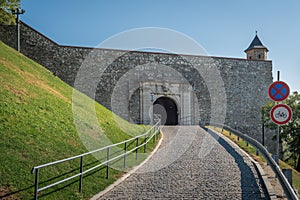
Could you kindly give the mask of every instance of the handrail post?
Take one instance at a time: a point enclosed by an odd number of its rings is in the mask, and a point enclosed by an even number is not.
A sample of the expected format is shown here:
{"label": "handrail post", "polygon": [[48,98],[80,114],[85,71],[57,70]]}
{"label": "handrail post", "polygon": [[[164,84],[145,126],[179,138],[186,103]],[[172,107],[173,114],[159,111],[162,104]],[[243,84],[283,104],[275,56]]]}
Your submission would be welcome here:
{"label": "handrail post", "polygon": [[146,153],[146,135],[144,138],[144,153]]}
{"label": "handrail post", "polygon": [[[156,137],[155,131],[155,127],[154,127],[152,132],[153,132],[154,135],[153,142],[154,144],[156,142],[156,138],[155,135]],[[151,133],[151,135],[152,135],[152,134]]]}
{"label": "handrail post", "polygon": [[[107,162],[106,166],[106,179],[110,178],[109,177],[109,162]],[[110,159],[110,149],[108,146],[107,151],[107,161]]]}
{"label": "handrail post", "polygon": [[124,146],[124,163],[123,166],[125,170],[126,167],[126,154],[127,144],[125,141]]}
{"label": "handrail post", "polygon": [[83,173],[82,175],[83,171],[83,156],[81,156],[80,159],[80,176],[79,189],[79,193],[82,193],[82,187]]}
{"label": "handrail post", "polygon": [[[34,199],[37,200],[38,198],[39,192],[55,186],[72,179],[76,178],[76,182],[79,181],[79,185],[78,188],[80,193],[82,193],[83,185],[83,177],[85,172],[88,172],[105,165],[106,162],[106,179],[110,178],[109,177],[109,167],[110,163],[117,158],[122,160],[122,156],[124,156],[124,168],[126,168],[126,160],[127,154],[133,152],[133,149],[128,151],[127,150],[130,146],[132,141],[132,145],[136,139],[136,160],[138,160],[138,153],[140,148],[144,145],[144,153],[146,153],[147,148],[147,144],[152,138],[155,142],[157,139],[157,135],[160,134],[160,125],[161,121],[160,120],[146,132],[145,131],[139,136],[135,138],[131,138],[125,141],[114,144],[104,147],[78,155],[63,159],[37,166],[33,167],[31,171],[32,174],[35,174],[34,183]],[[80,159],[80,163],[79,172],[74,175],[56,182],[43,187],[41,186],[39,189],[39,169],[42,168],[55,165],[61,163],[76,159]],[[105,163],[101,163],[98,165],[90,168],[86,165],[87,169],[84,170],[84,156],[89,155],[96,152],[103,151],[105,152],[105,148],[107,151],[107,159]],[[115,157],[110,155],[111,148],[117,146],[121,145],[124,144],[124,155],[119,155]],[[144,143],[142,143],[143,137],[144,139]],[[110,160],[110,157],[114,158]],[[154,135],[156,137],[153,139]]]}
{"label": "handrail post", "polygon": [[138,160],[138,136],[136,139],[136,160]]}
{"label": "handrail post", "polygon": [[39,168],[36,168],[35,171],[35,184],[34,195],[34,199],[37,200],[38,198],[38,184],[39,172]]}

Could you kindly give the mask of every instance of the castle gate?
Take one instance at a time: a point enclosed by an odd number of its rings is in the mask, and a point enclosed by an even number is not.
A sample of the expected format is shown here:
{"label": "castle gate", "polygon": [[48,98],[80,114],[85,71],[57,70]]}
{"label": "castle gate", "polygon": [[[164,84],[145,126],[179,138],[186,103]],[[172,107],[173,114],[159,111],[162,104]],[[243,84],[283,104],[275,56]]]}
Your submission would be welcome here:
{"label": "castle gate", "polygon": [[161,97],[155,101],[153,107],[153,114],[161,116],[161,118],[162,122],[166,125],[177,125],[178,123],[178,109],[176,104],[171,98],[165,97]]}
{"label": "castle gate", "polygon": [[[181,82],[177,80],[177,82],[172,81],[174,82],[168,81],[161,82],[157,81],[149,82],[148,81],[140,83],[140,98],[136,99],[132,98],[135,103],[131,106],[130,105],[130,110],[140,110],[139,115],[139,119],[144,123],[153,123],[153,116],[157,114],[162,118],[162,123],[166,125],[177,125],[194,124],[196,120],[195,119],[199,116],[199,112],[194,112],[195,108],[198,108],[197,98],[192,89],[190,85],[186,82]],[[131,117],[135,119],[135,114],[131,112]],[[133,105],[140,104],[140,109]],[[181,119],[186,119],[190,119],[184,121]]]}

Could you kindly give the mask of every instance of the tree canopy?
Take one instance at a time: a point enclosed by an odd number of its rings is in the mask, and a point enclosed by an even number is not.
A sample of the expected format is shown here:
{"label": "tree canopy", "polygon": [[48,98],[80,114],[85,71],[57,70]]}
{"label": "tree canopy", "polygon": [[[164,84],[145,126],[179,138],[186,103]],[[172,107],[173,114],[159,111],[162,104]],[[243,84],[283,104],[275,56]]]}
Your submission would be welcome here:
{"label": "tree canopy", "polygon": [[[293,164],[296,170],[300,172],[300,94],[297,92],[295,92],[289,96],[283,103],[286,104],[292,108],[293,114],[291,121],[285,125],[281,126],[280,139],[284,144],[284,157],[286,161],[288,161]],[[277,127],[274,123],[270,123],[270,113],[269,115],[271,108],[276,104],[273,102],[268,102],[262,109],[263,122],[267,127],[271,129],[275,129]]]}
{"label": "tree canopy", "polygon": [[0,24],[6,24],[8,25],[15,24],[15,17],[13,13],[12,15],[12,10],[15,10],[19,8],[20,6],[20,0],[0,0]]}

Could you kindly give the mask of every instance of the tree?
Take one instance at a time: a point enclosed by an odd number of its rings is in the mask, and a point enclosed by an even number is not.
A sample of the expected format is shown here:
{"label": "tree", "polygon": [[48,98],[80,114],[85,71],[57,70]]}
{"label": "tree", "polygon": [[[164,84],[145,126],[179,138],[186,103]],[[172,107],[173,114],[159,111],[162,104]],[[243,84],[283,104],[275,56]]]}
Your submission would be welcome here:
{"label": "tree", "polygon": [[285,152],[289,153],[288,154],[286,158],[287,162],[291,160],[295,167],[297,171],[300,171],[300,94],[297,93],[299,92],[295,92],[283,103],[285,103],[290,106],[293,111],[293,116],[290,122],[282,127],[282,137],[283,139],[286,143],[286,147]]}
{"label": "tree", "polygon": [[0,0],[0,24],[4,24],[11,25],[16,23],[15,21],[15,17],[12,13],[12,10],[16,10],[16,9],[20,8],[20,0]]}
{"label": "tree", "polygon": [[[281,126],[280,139],[280,141],[283,141],[285,145],[284,151],[285,157],[285,161],[292,161],[290,162],[294,164],[295,169],[300,172],[300,94],[297,93],[299,92],[295,92],[286,99],[283,103],[289,105],[293,111],[293,116],[291,120],[288,124]],[[276,104],[273,102],[267,102],[267,104],[266,105],[262,107],[262,113],[263,119],[262,117],[263,122],[266,126],[267,127],[272,130],[275,130],[277,126],[273,123],[270,123],[270,113],[269,115],[271,108]]]}
{"label": "tree", "polygon": [[272,101],[268,101],[262,108],[262,123],[268,128],[272,130],[273,130],[277,129],[277,125],[273,123],[271,123],[271,121],[270,112],[273,106],[275,106],[275,103]]}

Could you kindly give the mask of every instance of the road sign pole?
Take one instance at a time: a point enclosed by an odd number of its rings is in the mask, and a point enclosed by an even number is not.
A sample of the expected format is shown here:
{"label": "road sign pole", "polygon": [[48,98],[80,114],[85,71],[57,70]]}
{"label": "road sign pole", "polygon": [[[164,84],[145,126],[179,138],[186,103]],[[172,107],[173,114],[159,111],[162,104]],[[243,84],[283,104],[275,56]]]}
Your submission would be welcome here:
{"label": "road sign pole", "polygon": [[284,104],[280,104],[279,102],[281,102],[288,98],[290,91],[289,86],[284,82],[280,81],[280,71],[277,71],[277,81],[272,83],[269,87],[268,92],[270,98],[276,102],[274,107],[271,109],[270,116],[273,122],[278,125],[277,128],[276,150],[276,156],[274,155],[276,163],[279,164],[279,156],[280,136],[280,131],[281,125],[283,125],[287,123],[291,120],[293,114],[292,110],[288,105]]}
{"label": "road sign pole", "polygon": [[[279,141],[280,133],[280,125],[277,125],[277,131],[276,146],[276,155],[277,153],[275,161],[279,166],[279,145],[280,139]],[[280,71],[277,71],[277,81],[280,81]]]}
{"label": "road sign pole", "polygon": [[279,140],[280,136],[280,125],[278,125],[277,128],[277,139],[276,137],[277,141],[276,148],[276,152],[277,156],[276,154],[276,160],[275,160],[278,165],[279,165],[279,150],[280,138]]}
{"label": "road sign pole", "polygon": [[[277,157],[276,155],[276,160],[275,160],[278,165],[279,165],[279,146],[280,138],[279,140],[280,134],[280,125],[278,125],[277,130],[277,138],[276,147],[276,151]],[[277,71],[277,81],[280,81],[280,71]]]}

